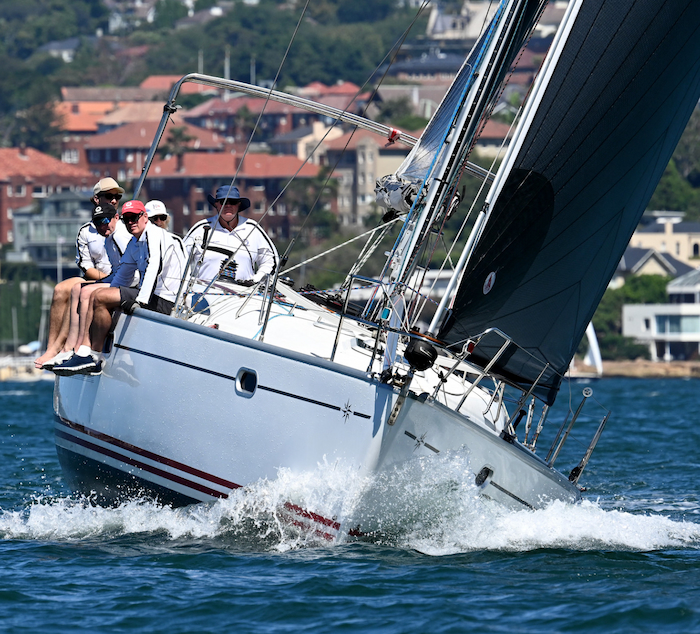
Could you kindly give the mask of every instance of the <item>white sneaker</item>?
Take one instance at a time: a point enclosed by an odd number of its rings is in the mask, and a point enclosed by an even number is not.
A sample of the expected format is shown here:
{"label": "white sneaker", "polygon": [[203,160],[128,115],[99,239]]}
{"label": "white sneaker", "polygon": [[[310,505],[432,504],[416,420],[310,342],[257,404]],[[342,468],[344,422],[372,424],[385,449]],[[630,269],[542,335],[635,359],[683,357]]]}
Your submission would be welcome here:
{"label": "white sneaker", "polygon": [[73,356],[74,352],[72,350],[67,352],[60,352],[50,360],[46,362],[42,365],[42,369],[48,370],[52,370],[55,366],[67,360]]}

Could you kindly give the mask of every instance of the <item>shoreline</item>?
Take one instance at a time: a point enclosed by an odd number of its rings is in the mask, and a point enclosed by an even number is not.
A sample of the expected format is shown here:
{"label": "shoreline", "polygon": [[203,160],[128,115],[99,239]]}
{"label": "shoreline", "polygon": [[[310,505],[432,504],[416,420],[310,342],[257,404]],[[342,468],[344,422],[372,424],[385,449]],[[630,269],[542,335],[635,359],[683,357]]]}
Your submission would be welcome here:
{"label": "shoreline", "polygon": [[603,377],[659,378],[700,378],[700,361],[653,361],[638,359],[639,360],[611,361],[603,361]]}

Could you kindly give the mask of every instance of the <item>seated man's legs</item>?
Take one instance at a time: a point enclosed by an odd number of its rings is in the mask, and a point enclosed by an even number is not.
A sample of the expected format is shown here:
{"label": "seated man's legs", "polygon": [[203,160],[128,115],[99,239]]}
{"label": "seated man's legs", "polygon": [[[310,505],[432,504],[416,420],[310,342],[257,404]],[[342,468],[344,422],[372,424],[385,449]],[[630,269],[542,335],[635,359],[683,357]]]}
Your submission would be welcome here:
{"label": "seated man's legs", "polygon": [[89,307],[84,321],[85,327],[90,329],[86,343],[81,343],[72,357],[61,364],[54,367],[53,371],[58,375],[87,374],[100,374],[102,366],[101,352],[112,322],[112,311],[121,305],[120,288],[104,286],[91,293],[89,299]]}
{"label": "seated man's legs", "polygon": [[108,284],[98,283],[85,284],[74,287],[71,296],[70,323],[69,333],[63,348],[64,352],[76,350],[84,343],[92,316],[90,312],[90,296],[98,289],[108,288]]}
{"label": "seated man's legs", "polygon": [[60,352],[68,333],[69,319],[69,315],[68,308],[71,295],[71,291],[75,285],[84,282],[83,278],[78,277],[74,278],[70,278],[59,283],[55,286],[50,310],[49,325],[49,332],[46,352],[35,360],[35,365],[38,369],[45,363],[52,359]]}
{"label": "seated man's legs", "polygon": [[138,293],[138,289],[133,289],[121,287],[111,287],[99,290],[91,296],[92,319],[89,328],[89,338],[91,351],[101,353],[107,335],[112,325],[112,314],[115,309],[119,307],[122,302],[125,298],[125,294],[128,296],[131,291]]}

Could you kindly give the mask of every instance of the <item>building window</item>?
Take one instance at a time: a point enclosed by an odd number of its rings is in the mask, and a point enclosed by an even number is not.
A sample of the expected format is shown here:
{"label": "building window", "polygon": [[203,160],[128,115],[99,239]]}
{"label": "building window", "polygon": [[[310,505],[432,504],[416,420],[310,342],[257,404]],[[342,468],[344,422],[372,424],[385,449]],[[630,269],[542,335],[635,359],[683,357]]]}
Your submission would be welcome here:
{"label": "building window", "polygon": [[125,162],[126,152],[124,148],[118,150],[118,158],[119,162]]}
{"label": "building window", "polygon": [[700,333],[700,315],[656,315],[657,334],[693,334]]}
{"label": "building window", "polygon": [[190,211],[189,206],[187,203],[183,203],[182,211],[183,215],[187,216],[190,215]]}
{"label": "building window", "polygon": [[196,206],[196,215],[205,215],[206,211],[204,203],[204,201],[197,201]]}
{"label": "building window", "polygon": [[681,247],[680,242],[676,242],[675,249],[675,251],[676,255],[680,255]]}
{"label": "building window", "polygon": [[9,220],[13,219],[13,210],[9,208],[7,210],[7,219]]}
{"label": "building window", "polygon": [[277,211],[280,216],[282,216],[286,215],[287,211],[285,203],[278,203],[277,207]]}
{"label": "building window", "polygon": [[644,321],[644,330],[648,332],[649,331],[651,326],[650,323],[651,323],[649,318],[645,318]]}
{"label": "building window", "polygon": [[256,213],[262,213],[264,205],[263,205],[262,201],[255,201],[254,204],[254,209]]}
{"label": "building window", "polygon": [[693,245],[693,257],[697,257],[700,256],[700,244],[696,243],[694,244]]}
{"label": "building window", "polygon": [[79,153],[77,149],[66,149],[62,155],[62,162],[69,164],[75,164],[79,162]]}
{"label": "building window", "polygon": [[32,196],[36,198],[43,197],[47,196],[46,191],[46,187],[43,185],[36,185],[38,186],[33,186],[32,192]]}
{"label": "building window", "polygon": [[153,190],[162,191],[164,188],[164,183],[163,179],[154,179],[149,182],[149,188]]}

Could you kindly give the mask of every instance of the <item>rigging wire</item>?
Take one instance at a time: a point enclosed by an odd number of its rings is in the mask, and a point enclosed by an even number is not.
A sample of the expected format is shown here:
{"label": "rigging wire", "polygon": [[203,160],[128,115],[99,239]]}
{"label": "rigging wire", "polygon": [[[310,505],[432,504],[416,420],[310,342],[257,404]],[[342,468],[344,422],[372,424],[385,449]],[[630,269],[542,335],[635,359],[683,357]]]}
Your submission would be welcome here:
{"label": "rigging wire", "polygon": [[[393,56],[377,85],[374,89],[362,113],[363,117],[376,95],[377,91],[387,74],[408,34],[422,13],[428,5],[430,0],[424,0],[412,21],[382,60],[376,66],[370,77],[374,76],[393,51]],[[292,247],[304,228],[316,206],[340,160],[347,149],[349,143],[357,128],[355,128],[349,138],[332,169],[328,171],[328,176],[324,182],[305,219],[292,240],[284,258],[285,262]],[[292,182],[298,175],[309,160],[327,137],[331,130],[340,122],[336,119],[304,160],[300,166],[281,191],[268,207],[258,221],[262,221],[286,191]],[[269,100],[270,94],[268,93],[265,103],[257,120],[235,174],[231,181],[231,186],[234,183],[243,164],[243,160],[248,152],[254,135]],[[273,86],[277,83],[280,73],[308,6],[310,0],[307,0],[292,37],[276,75]],[[369,78],[358,90],[342,112],[346,112],[359,96],[369,81]],[[215,221],[219,222],[220,212]],[[210,234],[206,247],[211,239]],[[238,248],[233,255],[239,252]],[[256,228],[252,226],[251,232]]]}

